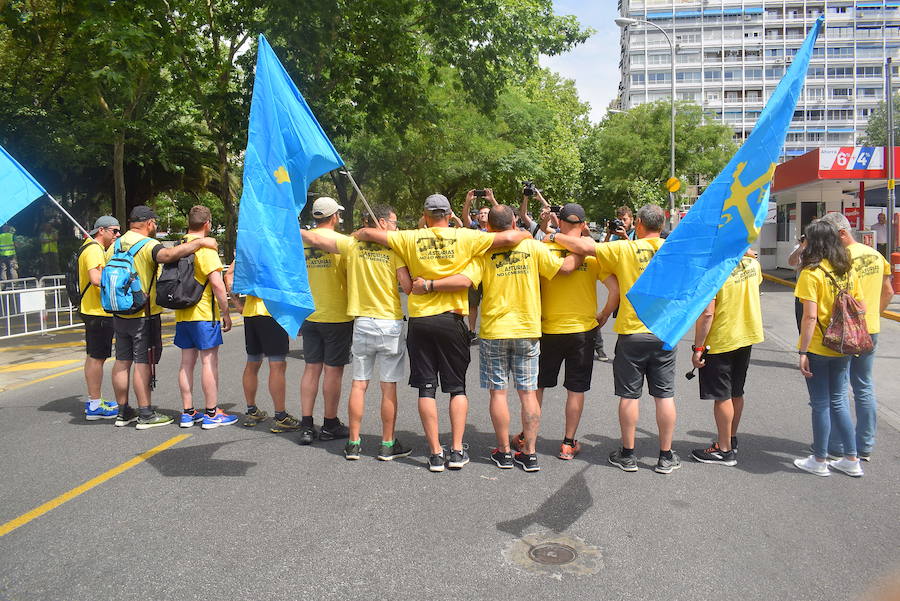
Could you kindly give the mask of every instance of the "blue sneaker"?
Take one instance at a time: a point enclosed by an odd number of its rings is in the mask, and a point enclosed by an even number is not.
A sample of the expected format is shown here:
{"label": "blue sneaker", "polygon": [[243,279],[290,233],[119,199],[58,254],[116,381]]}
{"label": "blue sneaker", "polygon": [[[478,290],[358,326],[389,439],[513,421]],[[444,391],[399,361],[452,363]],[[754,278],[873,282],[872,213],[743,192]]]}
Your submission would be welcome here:
{"label": "blue sneaker", "polygon": [[202,419],[201,429],[211,429],[220,426],[233,424],[238,421],[238,416],[224,413],[221,409],[217,409],[215,415],[211,417],[204,413]]}
{"label": "blue sneaker", "polygon": [[95,409],[90,409],[88,401],[85,404],[85,416],[87,421],[93,421],[103,419],[115,419],[118,415],[119,407],[117,403],[104,400],[101,400],[100,405]]}
{"label": "blue sneaker", "polygon": [[180,417],[179,426],[182,428],[187,428],[191,427],[196,423],[200,423],[203,421],[204,413],[196,411],[192,414],[182,413]]}

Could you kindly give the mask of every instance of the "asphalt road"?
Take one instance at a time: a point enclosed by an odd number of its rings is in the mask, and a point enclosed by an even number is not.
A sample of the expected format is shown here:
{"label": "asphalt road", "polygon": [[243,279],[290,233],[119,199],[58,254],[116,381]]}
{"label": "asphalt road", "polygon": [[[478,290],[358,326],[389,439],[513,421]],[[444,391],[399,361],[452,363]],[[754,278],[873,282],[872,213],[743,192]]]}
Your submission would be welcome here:
{"label": "asphalt road", "polygon": [[[790,461],[805,453],[812,435],[805,385],[796,367],[791,290],[766,282],[763,295],[767,340],[754,349],[737,468],[692,463],[687,454],[715,436],[710,405],[698,400],[696,381],[678,380],[679,421],[674,447],[684,460],[684,468],[666,477],[651,471],[657,449],[652,401],[644,399],[637,447],[641,470],[629,475],[607,464],[606,456],[619,442],[610,364],[597,364],[579,434],[585,450],[569,463],[554,458],[562,432],[564,391],[548,391],[538,448],[542,471],[498,470],[486,457],[493,442],[485,392],[477,387],[477,367],[469,368],[470,408],[467,436],[472,462],[461,471],[432,474],[425,469],[423,440],[412,390],[402,386],[398,436],[416,449],[410,458],[384,464],[374,459],[379,432],[377,400],[371,391],[363,428],[363,460],[346,462],[340,441],[298,447],[294,436],[235,426],[206,431],[171,426],[142,431],[82,419],[82,375],[77,371],[37,382],[40,371],[0,393],[0,524],[4,524],[176,436],[190,436],[0,537],[0,599],[163,599],[171,601],[194,599],[445,599],[824,600],[873,598],[866,592],[887,576],[900,574],[900,377],[900,323],[884,321],[876,370],[882,410],[876,451],[864,478],[819,478],[797,471]],[[243,333],[240,327],[225,337],[220,369],[223,406],[242,412]],[[174,415],[180,404],[175,377],[179,351],[166,347],[154,402]],[[534,563],[527,552],[546,540],[559,542],[578,553],[576,561],[555,567]],[[291,357],[288,368],[290,409],[296,414],[302,361]],[[80,358],[77,346],[30,350],[34,360]],[[689,342],[680,347],[679,374],[688,370]],[[605,340],[610,351],[615,341],[607,326]],[[565,547],[548,556],[567,558]],[[13,355],[0,352],[0,367]],[[442,411],[442,431],[450,428]],[[272,412],[264,396],[259,405]]]}

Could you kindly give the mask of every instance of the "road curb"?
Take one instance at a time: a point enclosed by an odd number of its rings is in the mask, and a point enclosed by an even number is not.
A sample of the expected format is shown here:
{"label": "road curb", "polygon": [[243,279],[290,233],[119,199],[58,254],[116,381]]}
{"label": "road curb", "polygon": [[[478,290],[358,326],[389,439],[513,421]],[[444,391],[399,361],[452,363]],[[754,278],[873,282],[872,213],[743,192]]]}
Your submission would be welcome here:
{"label": "road curb", "polygon": [[[769,274],[763,273],[763,278],[774,282],[783,285],[793,288],[795,287],[795,283]],[[886,309],[881,315],[882,317],[896,322],[900,322],[900,314]]]}

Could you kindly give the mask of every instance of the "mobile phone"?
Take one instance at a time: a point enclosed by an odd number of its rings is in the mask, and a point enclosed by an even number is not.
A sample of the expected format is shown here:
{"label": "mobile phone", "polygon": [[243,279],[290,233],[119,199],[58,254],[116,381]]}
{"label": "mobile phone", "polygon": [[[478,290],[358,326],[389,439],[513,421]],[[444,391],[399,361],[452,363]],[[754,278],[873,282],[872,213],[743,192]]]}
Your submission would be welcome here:
{"label": "mobile phone", "polygon": [[561,211],[562,207],[561,205],[551,205],[550,207],[550,211],[557,214]]}
{"label": "mobile phone", "polygon": [[474,196],[477,197],[486,197],[486,190],[484,189],[477,189],[475,190],[474,191]]}

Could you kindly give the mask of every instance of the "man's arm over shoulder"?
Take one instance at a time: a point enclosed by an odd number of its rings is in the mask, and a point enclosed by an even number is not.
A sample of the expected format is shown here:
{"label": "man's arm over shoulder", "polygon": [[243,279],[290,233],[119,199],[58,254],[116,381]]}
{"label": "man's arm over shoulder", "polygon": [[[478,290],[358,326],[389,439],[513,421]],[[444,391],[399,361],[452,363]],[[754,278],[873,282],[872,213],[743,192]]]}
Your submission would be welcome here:
{"label": "man's arm over shoulder", "polygon": [[218,249],[217,243],[215,239],[210,237],[203,237],[168,248],[163,247],[159,242],[154,240],[148,243],[154,245],[151,250],[153,259],[158,263],[173,263],[184,257],[194,253],[201,248],[208,248],[214,250]]}
{"label": "man's arm over shoulder", "polygon": [[[353,237],[362,241],[373,242],[390,248],[391,246],[389,239],[388,231],[378,228],[361,228],[353,233]],[[395,234],[399,234],[399,232],[392,232]]]}
{"label": "man's arm over shoulder", "polygon": [[340,254],[339,244],[344,243],[346,237],[338,238],[326,237],[317,232],[306,230],[301,230],[301,234],[304,244],[305,244],[332,254]]}
{"label": "man's arm over shoulder", "polygon": [[491,249],[512,246],[526,239],[531,238],[530,232],[514,229],[501,232],[497,232],[492,234],[486,234],[494,236],[489,248]]}

